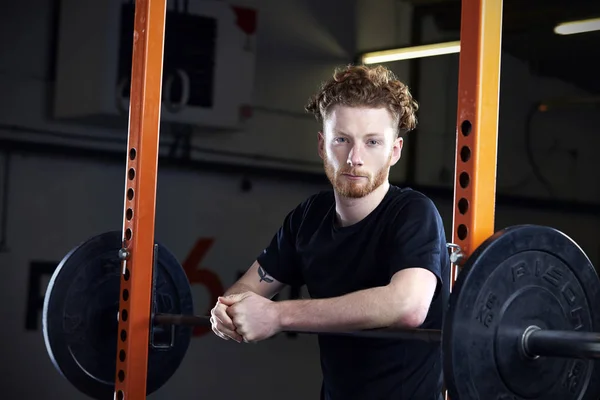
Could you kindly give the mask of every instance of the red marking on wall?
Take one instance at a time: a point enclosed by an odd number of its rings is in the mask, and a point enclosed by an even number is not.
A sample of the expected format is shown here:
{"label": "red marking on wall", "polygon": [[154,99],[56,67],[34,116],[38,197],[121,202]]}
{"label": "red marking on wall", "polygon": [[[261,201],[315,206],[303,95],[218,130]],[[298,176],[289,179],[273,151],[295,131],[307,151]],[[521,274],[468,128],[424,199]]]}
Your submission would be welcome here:
{"label": "red marking on wall", "polygon": [[[223,294],[224,288],[219,276],[201,264],[202,261],[214,243],[215,238],[199,238],[196,242],[182,265],[189,280],[191,285],[197,284],[203,286],[208,290],[210,297],[210,301],[209,306],[204,315],[210,315],[210,311],[217,301],[219,296]],[[193,332],[194,336],[200,336],[212,331],[210,327],[195,327]]]}
{"label": "red marking on wall", "polygon": [[253,9],[236,6],[232,6],[232,8],[235,13],[237,18],[236,23],[241,30],[248,35],[253,35],[256,31],[257,22],[256,11]]}

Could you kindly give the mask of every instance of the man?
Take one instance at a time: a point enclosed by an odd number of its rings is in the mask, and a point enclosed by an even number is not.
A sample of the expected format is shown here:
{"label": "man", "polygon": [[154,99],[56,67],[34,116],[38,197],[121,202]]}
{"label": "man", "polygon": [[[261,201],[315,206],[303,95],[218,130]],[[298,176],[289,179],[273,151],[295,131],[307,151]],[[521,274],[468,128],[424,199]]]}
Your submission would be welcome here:
{"label": "man", "polygon": [[[221,339],[251,342],[263,340],[285,330],[329,332],[361,330],[387,327],[440,329],[449,289],[449,262],[442,219],[432,201],[417,191],[389,184],[389,170],[400,158],[404,133],[415,128],[417,105],[406,86],[383,67],[350,66],[336,71],[333,76],[310,101],[306,108],[323,124],[318,136],[318,151],[333,189],[316,194],[305,200],[289,213],[271,242],[247,271],[219,300],[211,312],[212,329]],[[321,399],[342,400],[360,399],[441,400],[442,386],[441,350],[439,344],[393,339],[376,339],[320,334],[319,341],[323,379]],[[271,300],[285,285],[306,286],[311,298],[276,302]]]}

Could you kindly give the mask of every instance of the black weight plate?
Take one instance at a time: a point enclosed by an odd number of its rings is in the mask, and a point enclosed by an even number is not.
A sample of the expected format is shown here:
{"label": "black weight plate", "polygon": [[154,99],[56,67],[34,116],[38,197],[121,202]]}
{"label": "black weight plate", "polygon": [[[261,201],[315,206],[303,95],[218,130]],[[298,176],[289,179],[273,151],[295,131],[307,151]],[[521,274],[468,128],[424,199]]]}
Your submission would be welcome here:
{"label": "black weight plate", "polygon": [[519,349],[519,338],[528,326],[535,325],[543,329],[558,330],[600,331],[600,281],[594,267],[580,247],[564,234],[552,228],[528,225],[512,227],[499,231],[480,246],[466,262],[455,283],[443,329],[444,374],[450,398],[454,400],[514,400],[518,399],[541,400],[599,399],[600,395],[600,361],[550,357],[526,358]]}
{"label": "black weight plate", "polygon": [[[69,252],[59,264],[50,280],[45,297],[43,311],[43,332],[47,351],[54,365],[63,376],[80,391],[97,400],[113,399],[116,368],[118,327],[117,317],[119,308],[121,263],[118,255],[122,242],[121,232],[116,231],[101,234],[86,241]],[[191,289],[185,273],[178,261],[166,248],[159,245],[155,273],[153,312],[184,314],[193,314],[193,303]],[[174,374],[184,357],[192,336],[192,327],[176,326],[172,348],[156,348],[149,345],[147,380],[147,394],[156,391]],[[170,330],[152,336],[155,340],[170,343]]]}

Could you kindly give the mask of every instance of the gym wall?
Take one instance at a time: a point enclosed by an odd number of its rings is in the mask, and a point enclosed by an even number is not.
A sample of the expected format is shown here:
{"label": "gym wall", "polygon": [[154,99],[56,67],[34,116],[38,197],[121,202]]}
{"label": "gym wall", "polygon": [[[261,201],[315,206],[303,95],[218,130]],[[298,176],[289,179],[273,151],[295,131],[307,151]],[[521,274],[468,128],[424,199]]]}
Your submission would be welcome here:
{"label": "gym wall", "polygon": [[[204,131],[193,137],[191,160],[181,161],[181,147],[169,158],[174,135],[164,127],[158,181],[156,237],[184,263],[195,245],[208,248],[199,265],[185,264],[190,268],[203,268],[215,274],[224,289],[231,284],[268,242],[289,210],[312,193],[328,187],[316,151],[316,123],[302,112],[303,104],[321,80],[328,78],[333,67],[352,62],[356,51],[408,44],[410,39],[411,7],[402,1],[384,0],[375,5],[372,1],[265,0],[235,2],[257,9],[258,20],[253,115],[241,131]],[[8,211],[2,218],[7,228],[1,231],[0,265],[4,274],[0,282],[0,314],[6,322],[3,335],[0,392],[7,397],[47,399],[84,399],[52,366],[44,346],[40,325],[41,301],[52,269],[71,248],[92,235],[122,227],[127,124],[114,128],[53,120],[50,113],[53,88],[53,33],[57,23],[55,0],[33,0],[13,3],[0,11],[0,88],[0,172],[0,203]],[[535,178],[525,155],[524,136],[528,109],[533,100],[582,93],[564,82],[534,77],[522,62],[503,54],[496,229],[515,224],[532,223],[554,226],[572,236],[598,265],[598,159],[593,153],[598,147],[598,115],[587,109],[570,109],[536,116],[532,129],[534,155],[550,184],[552,194]],[[314,337],[281,336],[252,346],[223,341],[206,332],[195,337],[183,363],[173,378],[149,399],[178,399],[258,397],[265,400],[315,398],[320,384],[318,349]],[[411,185],[431,196],[441,211],[450,241],[452,224],[452,192],[458,56],[448,56],[422,60],[418,90],[421,107],[419,132],[406,141],[417,141],[416,181]],[[203,315],[210,307],[210,286],[192,280],[196,312]],[[404,185],[408,155],[405,147],[404,157],[392,171],[392,182]],[[399,62],[390,65],[403,79],[410,80],[412,64]],[[426,21],[423,37],[433,42],[444,35]],[[280,299],[307,294],[286,289]],[[533,90],[527,97],[522,93],[525,88]],[[8,178],[7,191],[1,189]]]}
{"label": "gym wall", "polygon": [[[588,203],[597,203],[600,196],[600,180],[598,176],[598,159],[594,150],[600,145],[600,137],[597,133],[600,122],[597,103],[587,103],[595,96],[591,93],[560,80],[532,73],[535,67],[505,51],[501,57],[499,112],[498,174],[497,189],[501,195],[512,195],[534,199]],[[424,185],[451,187],[454,183],[454,149],[455,143],[458,93],[459,54],[419,59],[421,69],[418,89],[420,104],[418,142],[416,181]],[[423,20],[423,42],[433,43],[455,40],[456,32],[439,30],[430,17]],[[564,103],[554,107],[550,106],[546,112],[531,112],[537,103],[550,104],[557,101]],[[582,102],[568,104],[568,100]],[[532,158],[528,157],[528,150],[532,152]],[[563,213],[576,210],[564,209]]]}

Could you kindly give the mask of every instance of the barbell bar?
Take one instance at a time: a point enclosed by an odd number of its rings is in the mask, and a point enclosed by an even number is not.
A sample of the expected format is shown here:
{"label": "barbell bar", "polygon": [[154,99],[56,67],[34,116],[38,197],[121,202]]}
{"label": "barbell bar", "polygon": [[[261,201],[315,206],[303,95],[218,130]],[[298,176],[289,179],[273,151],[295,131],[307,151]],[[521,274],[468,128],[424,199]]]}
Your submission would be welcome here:
{"label": "barbell bar", "polygon": [[550,357],[560,357],[586,359],[596,359],[600,358],[600,334],[595,332],[583,332],[563,331],[543,330],[535,326],[530,326],[520,337],[523,355],[534,359],[541,356]]}
{"label": "barbell bar", "polygon": [[[428,342],[441,342],[441,330],[427,329],[390,329],[375,329],[356,331],[319,332],[313,331],[301,331],[285,330],[280,333],[287,333],[313,335],[322,335],[345,336],[371,338],[416,340]],[[155,325],[180,325],[206,327],[211,327],[210,317],[206,316],[185,315],[175,314],[156,314],[153,319]]]}
{"label": "barbell bar", "polygon": [[[442,329],[377,329],[348,332],[292,332],[300,334],[334,335],[369,338],[413,340],[434,346],[441,345],[445,384],[452,399],[599,399],[600,392],[600,280],[593,266],[581,248],[564,234],[552,228],[530,225],[520,225],[498,231],[475,250],[463,266],[449,296]],[[116,340],[127,340],[119,335],[116,317],[127,318],[125,293],[120,293],[120,261],[121,233],[117,231],[102,234],[87,240],[67,254],[53,274],[45,296],[43,315],[44,338],[50,358],[60,373],[79,390],[96,399],[112,399],[114,387]],[[187,351],[194,327],[210,327],[210,317],[194,314],[191,288],[182,267],[165,247],[157,244],[154,273],[147,386],[147,394],[157,391],[175,373]]]}
{"label": "barbell bar", "polygon": [[[523,356],[533,359],[540,357],[558,357],[588,359],[600,358],[600,334],[593,332],[582,332],[543,330],[533,325],[520,332],[513,332],[513,341],[520,344],[519,348]],[[282,333],[317,335],[345,336],[370,338],[415,340],[427,342],[442,342],[442,330],[428,329],[406,329],[382,328],[378,329],[351,331],[329,331],[325,332],[284,330]],[[197,327],[212,327],[210,317],[206,316],[171,314],[158,314],[154,316],[154,325],[183,325]]]}
{"label": "barbell bar", "polygon": [[[600,334],[592,332],[555,331],[543,330],[535,326],[530,326],[521,333],[514,335],[514,342],[519,342],[522,355],[533,359],[541,356],[575,358],[600,358]],[[299,334],[345,336],[371,338],[415,340],[430,342],[441,342],[442,330],[426,329],[403,329],[384,328],[368,330],[331,332],[301,331],[286,330],[281,332]],[[192,316],[172,314],[159,314],[154,317],[154,323],[158,325],[181,325],[207,327],[211,327],[210,316]]]}

